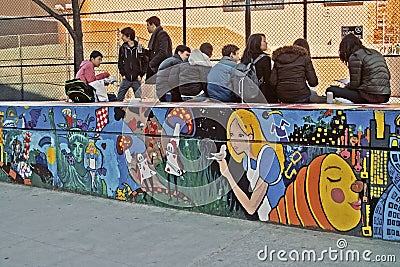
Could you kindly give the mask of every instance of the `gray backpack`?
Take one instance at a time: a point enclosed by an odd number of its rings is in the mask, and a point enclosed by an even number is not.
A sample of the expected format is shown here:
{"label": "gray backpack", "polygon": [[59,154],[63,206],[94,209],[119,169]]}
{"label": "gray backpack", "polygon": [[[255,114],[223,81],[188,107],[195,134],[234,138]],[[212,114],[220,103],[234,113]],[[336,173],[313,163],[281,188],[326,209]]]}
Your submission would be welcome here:
{"label": "gray backpack", "polygon": [[236,70],[237,70],[236,74],[238,78],[237,89],[236,93],[240,96],[243,102],[258,102],[261,92],[259,87],[264,81],[262,76],[259,80],[256,72],[255,64],[263,57],[268,55],[264,54],[261,54],[254,60],[247,64],[242,63],[236,64]]}
{"label": "gray backpack", "polygon": [[254,60],[252,59],[250,63],[246,64],[242,63],[237,64],[236,69],[240,71],[253,82],[258,86],[259,86],[264,82],[262,76],[261,79],[258,79],[255,66],[258,61],[263,57],[267,55],[265,54],[261,54]]}

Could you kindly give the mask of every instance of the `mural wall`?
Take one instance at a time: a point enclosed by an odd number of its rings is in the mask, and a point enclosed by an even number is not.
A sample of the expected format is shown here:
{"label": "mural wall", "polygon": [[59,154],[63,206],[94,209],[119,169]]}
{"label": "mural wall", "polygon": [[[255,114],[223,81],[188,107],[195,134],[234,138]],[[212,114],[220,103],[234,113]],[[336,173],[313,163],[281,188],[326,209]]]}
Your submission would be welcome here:
{"label": "mural wall", "polygon": [[180,208],[221,215],[336,231],[400,242],[400,111],[392,106],[374,106],[292,105],[248,106],[244,104],[232,105],[204,103],[182,103],[181,107],[165,104],[135,103],[135,106],[93,106],[86,105],[58,106],[0,106],[0,180],[47,188],[90,194],[125,201]]}

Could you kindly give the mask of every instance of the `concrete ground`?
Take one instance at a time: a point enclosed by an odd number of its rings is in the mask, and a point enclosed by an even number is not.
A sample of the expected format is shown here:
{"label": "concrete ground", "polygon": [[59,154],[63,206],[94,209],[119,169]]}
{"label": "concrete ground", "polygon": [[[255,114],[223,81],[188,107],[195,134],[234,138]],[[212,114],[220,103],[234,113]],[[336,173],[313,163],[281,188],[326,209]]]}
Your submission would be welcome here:
{"label": "concrete ground", "polygon": [[[10,267],[29,266],[36,267],[80,266],[84,267],[121,266],[310,266],[331,266],[339,264],[343,266],[389,266],[400,266],[400,243],[365,238],[277,225],[266,223],[214,216],[105,199],[89,196],[42,189],[1,182],[0,187],[0,267]],[[396,255],[397,263],[374,262],[377,256],[388,259],[390,255]],[[264,251],[267,246],[269,256],[272,250],[282,250],[279,261],[277,252],[266,258]],[[353,253],[360,255],[360,260],[350,255]],[[316,252],[316,261],[313,260],[312,251]],[[297,252],[299,256],[299,261],[294,261]]]}

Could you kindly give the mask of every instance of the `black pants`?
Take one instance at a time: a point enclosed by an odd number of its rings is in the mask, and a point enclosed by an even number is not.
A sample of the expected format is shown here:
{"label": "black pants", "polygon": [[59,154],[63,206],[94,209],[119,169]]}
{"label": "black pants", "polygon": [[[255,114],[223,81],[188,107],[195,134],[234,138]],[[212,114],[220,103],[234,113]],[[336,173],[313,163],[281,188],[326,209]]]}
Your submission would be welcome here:
{"label": "black pants", "polygon": [[364,99],[363,99],[358,90],[354,90],[342,87],[336,86],[331,86],[327,88],[326,92],[332,92],[334,98],[338,97],[342,98],[347,99],[357,104],[367,103],[369,102]]}

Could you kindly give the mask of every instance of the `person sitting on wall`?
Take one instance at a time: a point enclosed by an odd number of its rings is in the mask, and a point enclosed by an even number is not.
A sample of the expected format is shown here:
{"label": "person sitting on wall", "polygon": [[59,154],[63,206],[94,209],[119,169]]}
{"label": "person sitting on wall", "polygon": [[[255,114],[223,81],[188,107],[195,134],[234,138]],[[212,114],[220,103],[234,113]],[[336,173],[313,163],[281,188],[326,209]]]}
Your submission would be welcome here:
{"label": "person sitting on wall", "polygon": [[235,77],[237,76],[235,67],[240,60],[239,49],[236,45],[229,44],[222,47],[222,54],[223,56],[219,62],[213,67],[211,69],[207,77],[207,89],[209,97],[216,100],[224,102],[240,102],[241,98],[234,93],[234,82],[236,81]]}
{"label": "person sitting on wall", "polygon": [[183,101],[185,101],[197,99],[201,99],[208,96],[207,91],[207,76],[212,66],[210,59],[212,52],[213,48],[210,43],[203,43],[200,47],[200,49],[196,49],[192,51],[188,59],[188,63],[181,64],[179,90]]}
{"label": "person sitting on wall", "polygon": [[303,38],[303,46],[295,44],[290,46],[284,46],[277,49],[272,53],[272,59],[274,63],[270,79],[271,84],[275,86],[276,93],[280,101],[286,103],[307,103],[312,102],[311,97],[312,93],[309,86],[314,87],[318,85],[318,79],[312,63],[309,51],[306,47],[308,47],[307,43]]}
{"label": "person sitting on wall", "polygon": [[109,72],[104,72],[97,75],[95,75],[95,67],[99,67],[102,61],[103,57],[103,55],[98,51],[95,50],[91,52],[89,60],[84,60],[80,65],[80,67],[78,73],[77,73],[75,78],[79,79],[88,84],[92,82],[97,80],[101,80],[110,76]]}
{"label": "person sitting on wall", "polygon": [[390,81],[390,73],[384,57],[376,50],[366,48],[358,38],[353,34],[347,34],[341,41],[339,49],[339,54],[340,60],[344,62],[348,67],[350,76],[350,82],[344,86],[346,87],[331,86],[325,92],[332,92],[334,97],[344,98],[356,103],[383,103],[388,102],[391,94]]}
{"label": "person sitting on wall", "polygon": [[160,64],[157,75],[156,80],[156,93],[158,97],[161,102],[178,102],[182,101],[179,90],[179,75],[180,69],[177,65],[182,63],[186,61],[190,55],[191,49],[185,45],[178,45],[175,50],[174,55],[166,59]]}

